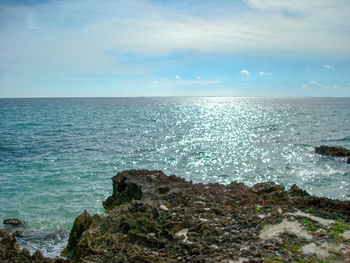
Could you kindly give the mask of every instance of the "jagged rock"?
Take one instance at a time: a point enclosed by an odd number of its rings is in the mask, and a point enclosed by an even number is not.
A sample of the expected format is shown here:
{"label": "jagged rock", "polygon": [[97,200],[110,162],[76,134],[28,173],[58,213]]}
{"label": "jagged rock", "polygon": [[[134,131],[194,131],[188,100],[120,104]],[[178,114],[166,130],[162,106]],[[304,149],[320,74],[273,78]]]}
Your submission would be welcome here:
{"label": "jagged rock", "polygon": [[303,197],[310,196],[310,194],[309,194],[304,190],[301,189],[295,184],[293,185],[292,186],[288,192],[289,195],[295,197]]}
{"label": "jagged rock", "polygon": [[176,176],[167,176],[160,171],[136,170],[119,172],[113,179],[113,193],[104,204],[108,214],[90,216],[87,212],[77,217],[72,230],[67,247],[63,253],[74,262],[199,262],[238,262],[247,257],[252,262],[263,262],[266,256],[273,255],[283,256],[283,260],[294,262],[303,259],[302,255],[295,256],[291,255],[283,249],[283,242],[289,243],[292,238],[297,242],[306,242],[298,240],[297,236],[284,235],[281,239],[269,240],[262,242],[259,237],[260,232],[267,224],[279,224],[285,220],[296,208],[317,215],[322,215],[328,218],[343,218],[346,222],[350,221],[349,202],[311,196],[305,191],[293,185],[289,191],[285,190],[283,186],[270,183],[257,184],[250,188],[241,183],[233,182],[229,185],[211,184],[194,184]]}
{"label": "jagged rock", "polygon": [[103,204],[104,208],[108,211],[117,206],[125,202],[129,202],[132,200],[140,200],[142,197],[142,193],[141,186],[134,182],[132,180],[133,173],[132,172],[128,174],[124,172],[125,173],[118,173],[116,176],[112,177],[113,185],[113,194],[109,197],[107,199]]}
{"label": "jagged rock", "polygon": [[265,183],[260,183],[256,184],[252,187],[252,191],[258,194],[266,194],[277,191],[284,191],[284,186],[275,184],[276,183],[270,182],[263,182]]}
{"label": "jagged rock", "polygon": [[[162,171],[131,170],[119,173],[113,177],[113,194],[103,203],[108,213],[104,215],[91,215],[86,211],[77,217],[70,233],[68,243],[62,254],[68,258],[68,262],[195,262],[263,262],[275,259],[279,261],[294,262],[309,261],[307,257],[297,251],[299,245],[306,245],[308,240],[300,238],[292,232],[288,232],[288,226],[307,227],[323,227],[316,222],[310,222],[318,216],[330,219],[337,219],[348,226],[350,221],[350,201],[342,201],[312,196],[294,184],[287,192],[283,186],[269,182],[257,184],[250,188],[241,183],[232,182],[228,185],[214,184],[194,184],[176,176],[166,176]],[[39,251],[31,256],[27,250],[20,250],[13,235],[8,234],[7,230],[0,230],[0,262],[66,262],[62,259],[45,259]],[[259,236],[264,228],[270,225],[278,225],[278,237],[273,233],[274,238],[262,241]],[[332,239],[332,233],[328,231],[309,233],[313,242],[323,242]],[[331,262],[343,262],[344,255],[340,260]],[[313,219],[304,219],[311,214]]]}
{"label": "jagged rock", "polygon": [[16,218],[8,218],[10,219],[5,219],[3,222],[4,225],[6,225],[17,226],[15,227],[22,225],[23,223],[22,221]]}
{"label": "jagged rock", "polygon": [[350,220],[350,201],[346,201],[332,200],[324,197],[308,196],[304,197],[306,198],[301,198],[297,199],[297,202],[293,204],[299,208],[303,208],[313,212],[313,214],[322,216],[328,218],[347,218],[347,220]]}
{"label": "jagged rock", "polygon": [[350,151],[342,147],[329,146],[325,146],[323,145],[319,147],[315,147],[315,153],[322,155],[328,156],[339,157],[343,157],[350,156]]}
{"label": "jagged rock", "polygon": [[80,240],[81,236],[91,225],[93,221],[92,216],[85,210],[83,213],[76,218],[69,236],[69,240],[67,246],[62,253],[63,256],[70,257],[76,257],[77,251],[74,250],[77,246],[79,240]]}
{"label": "jagged rock", "polygon": [[8,233],[7,230],[3,229],[0,229],[0,259],[2,259],[7,258],[4,256],[10,253],[19,254],[20,254],[20,249],[16,241],[15,237]]}

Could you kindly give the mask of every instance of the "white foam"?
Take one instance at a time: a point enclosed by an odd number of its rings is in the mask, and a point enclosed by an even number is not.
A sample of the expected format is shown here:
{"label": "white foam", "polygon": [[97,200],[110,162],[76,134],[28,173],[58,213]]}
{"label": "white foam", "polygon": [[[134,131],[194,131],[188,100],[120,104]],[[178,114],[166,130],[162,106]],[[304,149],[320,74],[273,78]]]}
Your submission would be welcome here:
{"label": "white foam", "polygon": [[37,249],[46,257],[51,258],[59,257],[62,251],[66,246],[68,242],[69,233],[65,230],[61,230],[51,233],[33,232],[23,237],[17,239],[18,243],[22,249],[25,248],[29,251],[30,254],[34,254]]}

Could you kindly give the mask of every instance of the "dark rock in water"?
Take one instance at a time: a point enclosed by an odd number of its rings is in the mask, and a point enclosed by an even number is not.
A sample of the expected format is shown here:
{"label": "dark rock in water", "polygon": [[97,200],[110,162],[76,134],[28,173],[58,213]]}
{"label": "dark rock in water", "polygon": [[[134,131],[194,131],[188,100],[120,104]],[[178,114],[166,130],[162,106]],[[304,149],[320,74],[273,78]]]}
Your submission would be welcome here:
{"label": "dark rock in water", "polygon": [[350,156],[350,151],[342,147],[326,146],[323,145],[319,147],[315,147],[315,153],[322,155],[328,156],[339,157],[343,157]]}
{"label": "dark rock in water", "polygon": [[350,157],[347,158],[347,163],[350,164]]}
{"label": "dark rock in water", "polygon": [[18,226],[23,225],[23,222],[20,220],[16,218],[11,218],[9,219],[5,219],[3,222],[4,225]]}

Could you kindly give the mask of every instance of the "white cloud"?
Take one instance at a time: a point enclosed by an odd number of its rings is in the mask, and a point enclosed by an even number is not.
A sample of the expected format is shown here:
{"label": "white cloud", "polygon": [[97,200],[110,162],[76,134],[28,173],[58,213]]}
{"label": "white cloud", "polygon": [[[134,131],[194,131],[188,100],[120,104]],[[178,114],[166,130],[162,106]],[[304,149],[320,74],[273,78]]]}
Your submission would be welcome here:
{"label": "white cloud", "polygon": [[330,87],[328,86],[322,85],[321,83],[317,81],[312,80],[308,83],[313,87],[320,88],[324,88],[328,89]]}
{"label": "white cloud", "polygon": [[242,69],[240,73],[245,75],[249,75],[250,74],[248,70],[244,69],[243,70]]}
{"label": "white cloud", "polygon": [[181,77],[177,75],[174,77],[179,80],[181,79]]}
{"label": "white cloud", "polygon": [[269,72],[260,72],[258,73],[262,76],[267,75],[265,76],[270,76],[273,74]]}
{"label": "white cloud", "polygon": [[177,82],[173,84],[180,85],[207,85],[220,83],[220,81],[216,80],[183,80],[179,81],[175,81]]}
{"label": "white cloud", "polygon": [[[335,53],[349,56],[348,47],[350,36],[344,28],[350,28],[350,21],[347,16],[350,11],[350,2],[346,0],[331,1],[327,0],[297,0],[293,1],[261,0],[249,0],[245,2],[253,8],[244,12],[237,12],[236,1],[226,2],[224,8],[217,8],[216,4],[204,1],[199,6],[192,4],[186,5],[186,11],[182,5],[172,3],[162,4],[162,1],[104,1],[103,4],[93,1],[79,0],[75,1],[54,1],[32,6],[19,6],[4,7],[2,14],[10,14],[3,18],[0,22],[5,21],[0,32],[3,37],[2,48],[11,47],[14,41],[20,36],[26,37],[24,46],[16,44],[14,48],[21,46],[24,52],[24,47],[37,45],[39,51],[43,49],[49,41],[51,47],[61,50],[76,48],[70,47],[78,39],[85,44],[78,49],[95,54],[105,50],[114,49],[123,52],[135,52],[141,54],[160,54],[170,52],[175,49],[189,49],[206,52],[247,51],[253,50],[284,51],[311,51],[315,53]],[[30,28],[40,28],[40,33],[29,35],[23,24]],[[296,18],[283,14],[289,13],[302,13]],[[198,8],[203,11],[199,15]],[[275,10],[283,10],[282,14]],[[231,16],[234,10],[236,15]]]}
{"label": "white cloud", "polygon": [[320,82],[313,80],[312,79],[309,83],[310,87],[318,88],[323,89],[327,89],[331,88],[336,89],[339,87],[336,85],[325,85],[320,83]]}
{"label": "white cloud", "polygon": [[201,77],[199,76],[198,75],[197,80],[201,80]]}
{"label": "white cloud", "polygon": [[[2,87],[25,86],[29,82],[34,83],[43,76],[57,80],[63,75],[72,74],[81,74],[89,72],[111,74],[151,76],[154,68],[141,64],[128,64],[124,61],[130,58],[168,55],[175,50],[192,50],[198,54],[206,54],[218,52],[235,54],[239,52],[267,52],[279,54],[308,54],[315,57],[320,56],[350,58],[349,47],[350,35],[346,29],[350,28],[350,0],[331,1],[327,0],[299,0],[289,1],[267,0],[246,0],[243,7],[241,1],[224,1],[220,8],[215,1],[161,1],[141,0],[119,1],[106,0],[102,1],[69,0],[67,1],[36,1],[30,5],[6,5],[7,1],[0,1],[0,69],[2,73],[0,77]],[[14,83],[6,85],[7,81]]]}
{"label": "white cloud", "polygon": [[198,85],[208,86],[221,83],[221,81],[217,80],[186,80],[180,79],[176,80],[162,79],[164,80],[157,81],[157,83],[159,86],[163,86],[167,87],[172,86],[180,86],[187,85],[191,86]]}
{"label": "white cloud", "polygon": [[334,69],[334,66],[330,65],[324,65],[322,66],[326,69]]}
{"label": "white cloud", "polygon": [[308,85],[304,84],[302,84],[301,88],[305,89],[309,88]]}

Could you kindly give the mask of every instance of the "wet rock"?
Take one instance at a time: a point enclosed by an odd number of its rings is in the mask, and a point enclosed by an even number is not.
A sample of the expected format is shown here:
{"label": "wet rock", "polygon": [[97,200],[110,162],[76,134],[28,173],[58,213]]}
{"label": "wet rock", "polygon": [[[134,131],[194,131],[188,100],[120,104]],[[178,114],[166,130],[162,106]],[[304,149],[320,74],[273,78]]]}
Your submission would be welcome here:
{"label": "wet rock", "polygon": [[315,147],[315,153],[326,156],[341,157],[343,157],[350,156],[350,151],[344,148],[339,146],[340,147],[330,146],[325,146],[323,145],[319,147]]}
{"label": "wet rock", "polygon": [[3,222],[4,225],[8,225],[15,226],[15,227],[23,225],[23,222],[20,220],[16,218],[8,218],[10,219],[5,219]]}
{"label": "wet rock", "polygon": [[45,258],[38,250],[31,256],[29,252],[25,249],[21,250],[14,236],[8,233],[8,231],[4,229],[0,229],[0,262],[5,263],[21,263],[25,262],[30,263],[34,262],[49,263],[62,263],[67,261],[59,258],[53,259]]}
{"label": "wet rock", "polygon": [[350,164],[350,157],[347,158],[347,163]]}

